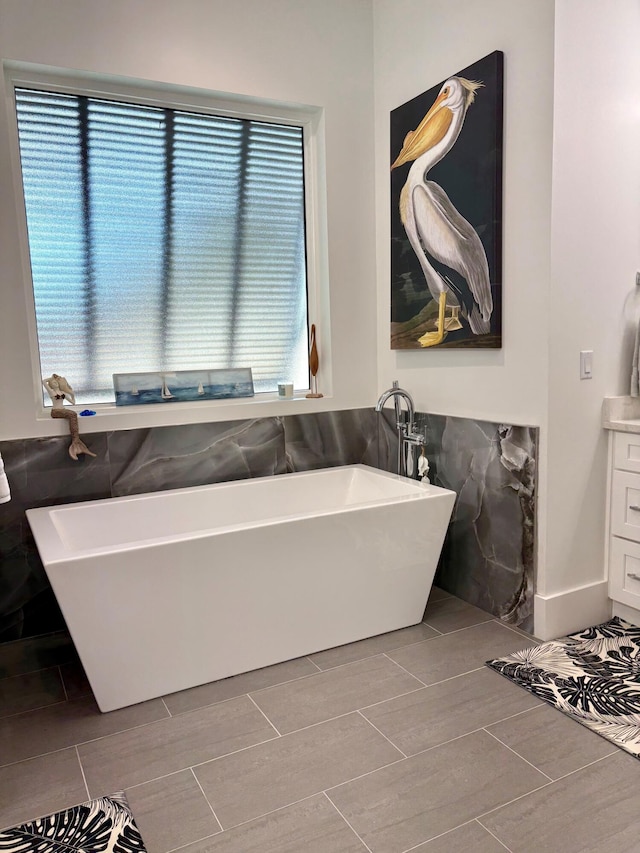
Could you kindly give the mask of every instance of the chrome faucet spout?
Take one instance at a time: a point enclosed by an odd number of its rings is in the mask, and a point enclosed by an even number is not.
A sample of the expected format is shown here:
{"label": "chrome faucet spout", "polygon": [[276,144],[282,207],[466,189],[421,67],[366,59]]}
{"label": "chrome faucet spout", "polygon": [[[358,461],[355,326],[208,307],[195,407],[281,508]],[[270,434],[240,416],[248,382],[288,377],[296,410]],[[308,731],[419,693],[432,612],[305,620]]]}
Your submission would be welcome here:
{"label": "chrome faucet spout", "polygon": [[[416,449],[425,443],[424,435],[416,432],[414,427],[415,409],[412,397],[408,392],[400,388],[397,379],[391,388],[383,392],[380,396],[375,407],[375,412],[381,412],[388,400],[393,398],[395,407],[396,427],[398,434],[398,444],[397,473],[403,476],[415,477],[416,473]],[[404,401],[406,409],[406,421],[402,416],[401,401]]]}
{"label": "chrome faucet spout", "polygon": [[[404,400],[406,407],[408,424],[413,426],[415,411],[413,400],[410,394],[406,391],[398,387],[397,382],[394,382],[394,387],[383,392],[376,403],[375,412],[381,412],[386,403],[390,398],[394,398],[394,402],[399,401],[400,399]],[[396,411],[398,421],[399,409],[397,406]]]}

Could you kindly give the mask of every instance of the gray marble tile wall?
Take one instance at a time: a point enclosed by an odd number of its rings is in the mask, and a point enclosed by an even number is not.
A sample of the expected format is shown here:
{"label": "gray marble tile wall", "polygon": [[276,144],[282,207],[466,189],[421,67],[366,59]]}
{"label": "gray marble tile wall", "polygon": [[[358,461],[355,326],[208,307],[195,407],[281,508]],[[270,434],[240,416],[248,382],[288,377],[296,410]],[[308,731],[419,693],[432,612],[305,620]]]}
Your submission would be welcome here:
{"label": "gray marble tile wall", "polygon": [[[40,561],[24,513],[26,508],[94,499],[361,462],[393,471],[395,464],[397,442],[388,409],[381,418],[372,408],[333,412],[92,434],[86,441],[97,456],[71,460],[67,454],[68,438],[60,437],[0,442],[0,448],[12,491],[12,501],[0,506],[0,657],[0,678],[11,641],[64,630],[64,624]],[[533,586],[533,535],[535,492],[536,430],[462,419],[419,414],[419,423],[427,432],[432,482],[453,488],[459,495],[437,580],[446,589],[512,623],[527,627],[530,623]],[[58,648],[57,639],[44,644]]]}
{"label": "gray marble tile wall", "polygon": [[[432,483],[452,489],[458,496],[447,535],[436,579],[438,585],[456,596],[489,612],[508,623],[533,632],[534,561],[536,480],[538,428],[494,423],[464,418],[418,413],[416,417],[417,428],[424,433],[427,441],[425,449],[430,466],[429,477]],[[385,412],[384,427],[381,431],[379,466],[391,470],[395,464],[397,444],[396,434],[390,413]]]}

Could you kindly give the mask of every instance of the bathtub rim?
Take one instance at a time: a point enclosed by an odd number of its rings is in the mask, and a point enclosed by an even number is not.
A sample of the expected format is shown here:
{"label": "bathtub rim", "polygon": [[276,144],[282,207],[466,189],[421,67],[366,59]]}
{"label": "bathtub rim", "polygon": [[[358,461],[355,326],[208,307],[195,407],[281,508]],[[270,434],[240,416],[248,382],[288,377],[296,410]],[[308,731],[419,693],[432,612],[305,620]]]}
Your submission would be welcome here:
{"label": "bathtub rim", "polygon": [[[407,502],[442,499],[456,494],[452,490],[406,477],[361,463],[294,472],[191,486],[62,504],[54,504],[27,510],[26,514],[44,566],[90,558],[106,554],[115,554],[165,545],[169,543],[218,536],[245,530],[285,524],[308,518],[351,513],[376,507]],[[160,499],[175,494],[196,494],[203,491],[215,491],[286,479],[310,478],[334,471],[361,469],[378,477],[401,483],[409,488],[406,494],[379,497],[349,505],[337,504],[332,508],[270,516],[251,522],[244,521],[233,524],[219,525],[181,533],[173,532],[167,535],[127,541],[91,548],[71,548],[66,545],[51,514],[72,512],[82,507],[135,501]]]}

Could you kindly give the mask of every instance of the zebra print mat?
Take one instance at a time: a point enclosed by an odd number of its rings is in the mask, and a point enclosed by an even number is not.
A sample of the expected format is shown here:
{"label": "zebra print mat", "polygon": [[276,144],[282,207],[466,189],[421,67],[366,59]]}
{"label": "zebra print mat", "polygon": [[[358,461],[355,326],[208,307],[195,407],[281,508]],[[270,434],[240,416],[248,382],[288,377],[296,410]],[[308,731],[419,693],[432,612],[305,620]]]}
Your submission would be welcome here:
{"label": "zebra print mat", "polygon": [[488,666],[515,683],[633,755],[640,759],[640,628],[615,616],[606,623],[497,659],[486,662]]}
{"label": "zebra print mat", "polygon": [[145,848],[123,792],[107,797],[96,799],[54,814],[34,820],[0,832],[0,852],[5,853],[80,853],[145,853]]}

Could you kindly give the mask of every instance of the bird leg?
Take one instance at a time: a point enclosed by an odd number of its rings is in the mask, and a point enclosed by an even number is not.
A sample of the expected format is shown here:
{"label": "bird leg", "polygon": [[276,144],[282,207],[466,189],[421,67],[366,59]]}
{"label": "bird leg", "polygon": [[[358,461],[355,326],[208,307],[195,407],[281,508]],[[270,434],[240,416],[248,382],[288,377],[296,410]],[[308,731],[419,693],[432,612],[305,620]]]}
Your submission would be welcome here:
{"label": "bird leg", "polygon": [[436,328],[437,332],[427,332],[417,340],[422,347],[430,347],[440,344],[444,339],[446,330],[445,329],[446,291],[442,291],[439,296],[439,305],[438,318]]}
{"label": "bird leg", "polygon": [[459,319],[459,313],[460,309],[459,306],[451,306],[451,316],[445,319],[445,332],[449,332],[457,330],[463,328],[463,327]]}

